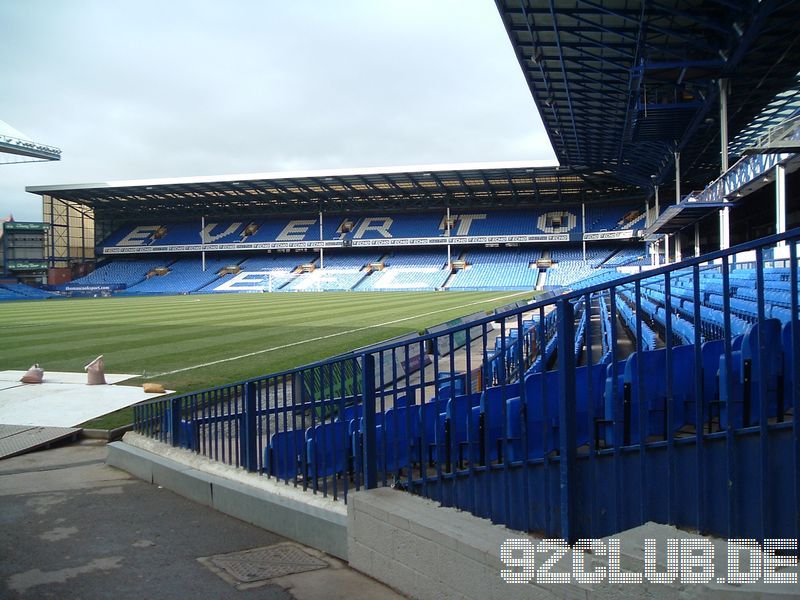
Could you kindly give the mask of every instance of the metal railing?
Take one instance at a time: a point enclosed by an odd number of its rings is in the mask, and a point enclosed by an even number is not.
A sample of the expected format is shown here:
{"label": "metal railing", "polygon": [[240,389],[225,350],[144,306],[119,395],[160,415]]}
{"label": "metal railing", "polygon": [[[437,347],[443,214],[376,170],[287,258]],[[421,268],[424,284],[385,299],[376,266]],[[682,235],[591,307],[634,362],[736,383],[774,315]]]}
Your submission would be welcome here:
{"label": "metal railing", "polygon": [[[135,429],[141,434],[345,502],[349,490],[392,485],[517,529],[570,539],[606,536],[651,520],[727,537],[768,538],[800,535],[800,436],[797,423],[799,346],[797,248],[800,228],[789,232],[482,317],[445,330],[395,341],[284,372],[135,406]],[[785,259],[772,261],[771,248],[788,242]]]}

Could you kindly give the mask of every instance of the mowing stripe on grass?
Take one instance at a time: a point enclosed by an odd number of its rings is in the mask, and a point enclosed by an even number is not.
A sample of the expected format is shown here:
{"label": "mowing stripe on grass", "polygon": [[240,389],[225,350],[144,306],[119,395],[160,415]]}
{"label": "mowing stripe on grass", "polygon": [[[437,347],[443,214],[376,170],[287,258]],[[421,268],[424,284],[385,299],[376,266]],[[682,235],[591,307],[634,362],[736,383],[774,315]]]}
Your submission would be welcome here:
{"label": "mowing stripe on grass", "polygon": [[[449,307],[428,312],[396,319],[382,323],[365,326],[345,331],[338,332],[259,350],[236,356],[216,360],[168,371],[145,377],[146,380],[179,373],[251,357],[308,343],[327,339],[391,325],[444,312],[452,311],[454,307]],[[513,298],[531,293],[526,291],[463,304],[462,307],[466,307]]]}

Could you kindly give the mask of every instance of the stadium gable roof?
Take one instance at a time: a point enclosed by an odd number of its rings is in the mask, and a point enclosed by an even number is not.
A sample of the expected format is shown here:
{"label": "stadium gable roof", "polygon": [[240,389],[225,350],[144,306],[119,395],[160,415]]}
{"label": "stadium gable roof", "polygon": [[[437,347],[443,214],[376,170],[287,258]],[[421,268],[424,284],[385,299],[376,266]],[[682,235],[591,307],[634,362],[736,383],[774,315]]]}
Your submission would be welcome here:
{"label": "stadium gable roof", "polygon": [[646,186],[654,174],[660,183],[674,172],[673,151],[681,151],[682,178],[689,185],[704,184],[719,172],[719,78],[728,79],[731,90],[728,97],[729,139],[733,139],[778,93],[791,87],[800,68],[800,2],[777,0],[662,0],[643,2],[621,0],[495,0],[554,149],[562,164],[578,164],[610,169],[621,178]]}
{"label": "stadium gable roof", "polygon": [[508,207],[601,201],[629,201],[643,198],[642,191],[629,183],[620,182],[610,171],[561,167],[534,162],[489,163],[316,171],[124,181],[75,185],[29,186],[25,190],[91,207],[97,213],[113,214],[118,217],[139,216],[143,209],[163,215],[254,213],[326,211],[425,209],[451,207]]}

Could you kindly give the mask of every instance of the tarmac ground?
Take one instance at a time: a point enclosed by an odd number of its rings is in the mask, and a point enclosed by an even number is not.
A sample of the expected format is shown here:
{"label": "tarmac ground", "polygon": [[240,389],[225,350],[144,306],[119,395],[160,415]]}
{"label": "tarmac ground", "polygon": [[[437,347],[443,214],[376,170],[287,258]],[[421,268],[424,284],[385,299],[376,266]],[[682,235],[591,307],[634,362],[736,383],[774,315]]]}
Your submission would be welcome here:
{"label": "tarmac ground", "polygon": [[[0,598],[70,598],[95,599],[187,598],[350,599],[396,599],[402,597],[376,581],[353,570],[339,560],[193,502],[107,465],[105,441],[85,441],[0,460]],[[254,550],[243,555],[218,556],[248,550]],[[294,574],[283,574],[298,568],[308,570]]]}

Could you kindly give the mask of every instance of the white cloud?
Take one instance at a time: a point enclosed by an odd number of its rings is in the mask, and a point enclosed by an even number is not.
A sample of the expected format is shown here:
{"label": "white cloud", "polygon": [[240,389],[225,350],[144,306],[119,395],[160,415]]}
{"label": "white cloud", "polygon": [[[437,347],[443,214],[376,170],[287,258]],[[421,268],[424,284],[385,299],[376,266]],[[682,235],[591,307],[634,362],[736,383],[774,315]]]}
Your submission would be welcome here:
{"label": "white cloud", "polygon": [[195,0],[119,2],[96,0],[53,2],[7,0],[0,5],[0,55],[15,57],[4,64],[4,93],[0,99],[0,117],[38,141],[62,148],[62,162],[0,166],[0,216],[11,211],[21,221],[41,218],[39,198],[23,191],[26,185],[298,169],[555,158],[494,5],[487,0],[406,0],[281,3],[254,0],[225,3]]}

